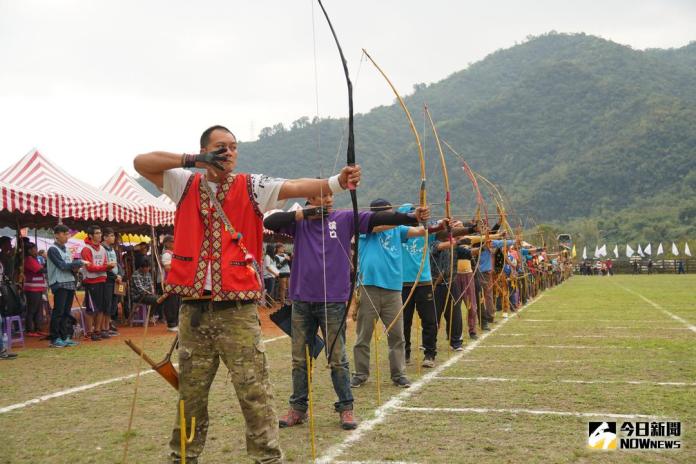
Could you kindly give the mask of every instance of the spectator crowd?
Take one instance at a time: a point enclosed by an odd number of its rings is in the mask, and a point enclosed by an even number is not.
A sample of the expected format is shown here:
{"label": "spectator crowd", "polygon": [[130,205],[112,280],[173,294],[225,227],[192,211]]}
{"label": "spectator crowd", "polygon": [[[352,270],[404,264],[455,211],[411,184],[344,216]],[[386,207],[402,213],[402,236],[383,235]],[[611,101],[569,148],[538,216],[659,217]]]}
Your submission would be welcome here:
{"label": "spectator crowd", "polygon": [[51,348],[63,348],[77,346],[76,335],[82,335],[84,340],[95,342],[120,335],[117,327],[131,322],[135,311],[151,315],[149,322],[166,321],[168,331],[178,331],[179,296],[164,293],[162,284],[171,267],[173,243],[173,237],[167,234],[153,254],[145,241],[135,245],[122,244],[114,228],[89,225],[82,249],[78,253],[67,245],[73,231],[60,223],[53,228],[54,243],[45,250],[39,250],[37,244],[26,237],[21,238],[16,246],[9,236],[0,237],[0,345],[0,359],[5,360],[18,357],[11,349],[12,339],[23,336],[47,340]]}

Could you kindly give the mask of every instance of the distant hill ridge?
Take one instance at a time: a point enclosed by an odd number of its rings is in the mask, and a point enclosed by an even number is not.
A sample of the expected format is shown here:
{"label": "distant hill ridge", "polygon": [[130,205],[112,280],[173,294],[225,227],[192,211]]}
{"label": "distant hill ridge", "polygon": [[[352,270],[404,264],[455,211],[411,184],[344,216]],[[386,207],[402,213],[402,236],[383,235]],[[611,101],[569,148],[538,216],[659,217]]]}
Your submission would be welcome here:
{"label": "distant hill ridge", "polygon": [[[696,190],[696,42],[678,49],[638,51],[594,36],[551,32],[505,50],[496,51],[480,61],[431,85],[418,84],[405,99],[419,127],[423,127],[422,105],[427,102],[442,137],[467,159],[472,168],[502,186],[511,201],[511,214],[526,221],[529,216],[589,237],[593,232],[619,240],[656,240],[696,237],[696,208],[693,201]],[[364,180],[357,195],[362,206],[378,196],[396,202],[417,201],[419,173],[416,147],[401,109],[396,105],[378,107],[355,118],[357,161],[363,166]],[[338,165],[345,163],[344,119],[313,119],[301,116],[289,129],[278,125],[262,130],[259,141],[240,144],[239,170],[288,177],[328,174],[333,169],[339,143]],[[472,189],[456,158],[447,156],[455,213],[472,212],[474,203]],[[429,202],[443,203],[442,175],[431,133],[422,134],[426,154]]]}

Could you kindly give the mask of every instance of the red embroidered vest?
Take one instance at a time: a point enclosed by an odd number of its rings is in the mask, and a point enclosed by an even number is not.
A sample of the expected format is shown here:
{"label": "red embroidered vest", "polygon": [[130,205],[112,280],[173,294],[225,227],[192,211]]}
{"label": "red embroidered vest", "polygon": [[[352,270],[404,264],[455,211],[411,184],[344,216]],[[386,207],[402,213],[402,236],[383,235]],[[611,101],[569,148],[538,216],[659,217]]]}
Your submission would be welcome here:
{"label": "red embroidered vest", "polygon": [[[244,254],[236,242],[226,230],[224,224],[214,212],[207,191],[203,185],[204,177],[197,173],[190,177],[177,207],[174,228],[174,246],[171,268],[165,283],[165,292],[191,297],[199,297],[203,295],[208,264],[211,263],[211,292],[214,301],[259,299],[263,295],[255,270],[244,260]],[[216,196],[231,224],[237,231],[242,233],[244,245],[257,261],[262,257],[263,228],[262,215],[252,198],[251,176],[247,174],[228,175],[226,180],[218,186]]]}

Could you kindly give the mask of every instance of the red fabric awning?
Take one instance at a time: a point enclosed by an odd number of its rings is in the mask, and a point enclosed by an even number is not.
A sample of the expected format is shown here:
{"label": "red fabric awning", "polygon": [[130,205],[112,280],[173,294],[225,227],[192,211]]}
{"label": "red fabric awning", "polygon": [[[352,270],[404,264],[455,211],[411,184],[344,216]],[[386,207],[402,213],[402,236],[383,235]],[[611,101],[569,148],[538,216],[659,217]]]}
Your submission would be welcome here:
{"label": "red fabric awning", "polygon": [[34,149],[18,161],[0,173],[0,210],[4,210],[8,213],[39,214],[62,219],[93,221],[118,222],[133,224],[150,224],[150,208],[125,198],[120,198],[98,189],[73,177],[38,151]]}
{"label": "red fabric awning", "polygon": [[148,209],[149,213],[148,223],[155,226],[166,225],[173,225],[176,208],[175,204],[165,196],[166,200],[162,200],[162,196],[158,197],[153,196],[121,167],[117,171],[101,189],[101,190],[120,198],[125,199]]}

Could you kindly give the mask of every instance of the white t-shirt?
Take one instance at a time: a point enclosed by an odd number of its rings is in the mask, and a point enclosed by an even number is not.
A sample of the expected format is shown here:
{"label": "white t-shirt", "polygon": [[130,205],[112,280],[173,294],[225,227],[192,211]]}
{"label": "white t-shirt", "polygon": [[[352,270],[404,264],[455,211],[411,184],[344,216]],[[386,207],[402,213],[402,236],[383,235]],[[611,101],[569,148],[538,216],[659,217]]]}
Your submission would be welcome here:
{"label": "white t-shirt", "polygon": [[168,250],[164,250],[161,255],[161,262],[163,266],[170,265],[171,265],[172,259],[172,251]]}
{"label": "white t-shirt", "polygon": [[[274,178],[259,174],[250,174],[252,187],[253,200],[261,213],[276,209],[282,209],[287,201],[278,199],[281,188],[286,179],[278,178]],[[174,203],[178,204],[188,181],[193,172],[182,168],[178,168],[164,171],[163,180],[163,191]],[[204,287],[207,291],[212,288],[211,270],[209,264]],[[214,194],[217,192],[218,184],[211,182],[207,182]]]}
{"label": "white t-shirt", "polygon": [[263,262],[264,264],[264,278],[274,278],[278,273],[278,269],[277,269],[273,260],[269,255],[265,254]]}

